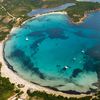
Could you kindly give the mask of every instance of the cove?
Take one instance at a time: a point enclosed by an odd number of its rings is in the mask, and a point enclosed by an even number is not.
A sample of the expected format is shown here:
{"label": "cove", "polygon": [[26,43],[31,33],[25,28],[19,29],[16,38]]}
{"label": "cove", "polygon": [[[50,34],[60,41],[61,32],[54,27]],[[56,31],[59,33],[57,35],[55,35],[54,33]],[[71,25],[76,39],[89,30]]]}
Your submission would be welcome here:
{"label": "cove", "polygon": [[84,21],[84,23],[77,25],[71,23],[68,18],[67,15],[57,14],[50,14],[38,17],[30,20],[23,24],[20,28],[16,29],[12,34],[11,32],[11,37],[5,42],[4,51],[4,57],[7,63],[9,63],[16,72],[25,79],[40,85],[43,86],[54,88],[57,90],[62,91],[72,91],[85,92],[97,89],[100,87],[93,84],[98,83],[99,83],[100,77],[100,71],[99,67],[100,63],[100,22],[98,22],[98,21],[100,17],[100,12],[96,12],[91,14],[90,14],[88,18]]}

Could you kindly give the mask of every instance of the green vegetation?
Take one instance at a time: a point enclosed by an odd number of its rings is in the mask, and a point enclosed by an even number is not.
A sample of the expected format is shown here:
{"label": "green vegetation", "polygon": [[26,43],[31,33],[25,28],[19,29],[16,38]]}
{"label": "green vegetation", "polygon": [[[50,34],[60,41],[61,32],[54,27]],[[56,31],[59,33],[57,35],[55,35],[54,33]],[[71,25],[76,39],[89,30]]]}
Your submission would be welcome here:
{"label": "green vegetation", "polygon": [[99,8],[100,8],[100,3],[84,2],[76,2],[76,0],[34,0],[36,1],[28,0],[3,0],[3,2],[0,2],[0,41],[4,40],[5,38],[9,33],[13,26],[18,26],[24,21],[30,18],[27,14],[29,12],[33,9],[44,8],[49,8],[58,6],[69,2],[75,3],[77,4],[65,10],[66,11],[67,11],[69,16],[72,20],[74,22],[79,22],[82,17],[84,17],[85,13],[87,13],[93,10],[95,10]]}
{"label": "green vegetation", "polygon": [[[35,91],[32,93],[30,93],[29,89],[27,92],[30,97],[30,99],[28,100],[34,100],[35,97],[35,100],[89,100],[93,97],[91,96],[89,96],[78,98],[71,97],[69,98],[61,96],[57,96],[50,94],[44,93],[46,92]],[[100,100],[98,99],[93,99],[96,100]]]}
{"label": "green vegetation", "polygon": [[[27,16],[27,13],[31,11],[32,9],[45,8],[49,8],[58,6],[64,4],[68,2],[75,2],[75,0],[35,0],[34,2],[31,0],[4,0],[4,2],[0,3],[0,41],[4,40],[9,33],[13,26],[15,25],[19,25],[24,21],[27,19],[31,18]],[[81,18],[85,16],[83,15],[89,12],[100,8],[100,3],[84,2],[76,2],[76,5],[72,6],[65,10],[68,12],[68,16],[72,19],[73,22],[78,22],[80,19]],[[19,89],[15,91],[14,88],[14,84],[10,83],[9,79],[4,77],[1,77],[1,72],[0,75],[0,100],[6,100],[15,93],[19,93],[17,95],[19,98],[19,95],[23,93],[22,91],[21,93]],[[69,98],[60,96],[56,96],[51,94],[48,94],[44,92],[35,91],[32,93],[31,94],[28,90],[27,92],[30,97],[30,100],[32,100],[33,97],[36,97],[37,99],[38,100],[89,100],[93,97],[89,96],[85,97],[77,99],[78,98]],[[97,92],[92,100],[100,100],[100,92]],[[2,65],[0,62],[0,69]]]}
{"label": "green vegetation", "polygon": [[4,0],[4,2],[2,4],[11,14],[17,17],[24,15],[25,15],[33,9],[44,8],[49,8],[58,6],[69,2],[75,2],[75,0],[34,0],[36,1],[28,0]]}
{"label": "green vegetation", "polygon": [[[27,17],[27,13],[31,11],[32,9],[45,8],[55,7],[61,5],[65,3],[71,2],[75,2],[75,0],[34,0],[36,1],[28,0],[3,0],[3,2],[0,2],[0,41],[4,40],[5,38],[9,33],[13,26],[16,26],[14,25],[18,26],[24,21],[30,18],[28,15]],[[10,21],[8,20],[11,19]]]}
{"label": "green vegetation", "polygon": [[100,9],[100,3],[95,2],[97,3],[89,2],[76,2],[76,5],[72,6],[67,9],[66,10],[68,14],[68,15],[72,20],[74,22],[79,22],[81,18],[83,18],[85,14],[90,13],[88,12],[93,11],[99,9]]}
{"label": "green vegetation", "polygon": [[[14,84],[11,84],[8,78],[3,77],[2,78],[0,74],[0,100],[7,100],[8,98],[14,94]],[[0,69],[2,65],[0,62]]]}
{"label": "green vegetation", "polygon": [[92,100],[100,100],[100,91],[99,91],[95,94],[96,97]]}
{"label": "green vegetation", "polygon": [[[58,6],[64,4],[68,2],[74,2],[77,0],[33,0],[35,1],[29,0],[3,0],[2,4],[0,1],[0,41],[4,40],[6,36],[7,36],[14,25],[20,25],[24,20],[31,18],[26,14],[29,12],[33,9],[44,8],[49,8]],[[84,17],[84,15],[91,11],[93,11],[97,9],[100,9],[100,3],[84,2],[76,2],[76,5],[72,6],[65,10],[66,11],[68,12],[68,16],[72,19],[73,22],[79,22],[82,17]],[[27,92],[30,97],[30,100],[34,97],[40,98],[37,100],[90,100],[92,98],[93,98],[92,100],[100,100],[100,92],[98,92],[96,93],[94,99],[93,97],[89,96],[77,99],[78,98],[69,98],[60,96],[56,96],[51,94],[48,94],[44,92],[35,91],[32,93],[31,94],[28,90]],[[8,78],[2,77],[0,72],[0,100],[7,100],[7,98],[8,98],[16,92],[19,95],[23,93],[18,90],[14,91],[14,84],[11,84]],[[0,62],[0,69],[2,65]]]}
{"label": "green vegetation", "polygon": [[0,75],[0,100],[7,100],[7,98],[9,98],[12,94],[13,96],[14,90],[13,92],[14,88],[14,84],[12,84],[10,83],[8,78],[2,77]]}
{"label": "green vegetation", "polygon": [[[19,25],[24,21],[27,19],[31,18],[27,16],[27,13],[31,11],[32,9],[45,8],[49,8],[58,6],[68,2],[75,2],[75,0],[34,0],[36,1],[28,0],[5,0],[1,3],[0,4],[0,41],[4,40],[5,38],[9,33],[11,29],[15,24]],[[83,15],[86,14],[91,11],[98,9],[100,9],[100,3],[84,2],[76,2],[76,5],[72,6],[65,10],[68,12],[68,16],[72,19],[73,22],[77,22],[80,21],[81,18],[85,16]],[[11,96],[14,92],[14,84],[12,84],[10,83],[8,78],[5,78],[0,76],[0,100],[7,100],[7,98]],[[31,98],[32,97],[37,96],[35,97],[42,98],[44,100],[90,100],[91,97],[89,96],[82,98],[79,99],[75,98],[65,98],[61,96],[57,96],[49,94],[47,94],[44,92],[34,91],[36,92],[31,93],[30,94],[28,90],[28,93]],[[96,94],[97,98],[92,99],[94,100],[98,100],[100,99],[100,92],[99,92]],[[21,90],[17,90],[16,93],[17,93]],[[2,65],[0,62],[0,69]],[[97,99],[98,97],[99,99]],[[12,20],[9,20],[10,19]],[[18,20],[19,19],[21,20]]]}

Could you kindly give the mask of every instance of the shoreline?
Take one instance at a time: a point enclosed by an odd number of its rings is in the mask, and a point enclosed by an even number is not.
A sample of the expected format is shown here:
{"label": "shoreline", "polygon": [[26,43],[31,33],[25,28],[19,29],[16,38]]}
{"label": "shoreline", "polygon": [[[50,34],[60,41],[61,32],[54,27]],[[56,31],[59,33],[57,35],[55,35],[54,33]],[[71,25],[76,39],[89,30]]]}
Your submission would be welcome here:
{"label": "shoreline", "polygon": [[92,10],[84,13],[84,16],[80,18],[78,22],[74,22],[71,18],[69,18],[73,24],[79,25],[77,24],[82,24],[87,17],[88,19],[88,15],[97,11],[100,11],[100,7],[99,9]]}
{"label": "shoreline", "polygon": [[[94,93],[90,93],[92,92],[85,94],[87,93],[82,93],[84,94],[76,92],[76,94],[73,93],[76,91],[70,91],[72,90],[68,91],[64,91],[66,92],[60,91],[59,91],[50,87],[46,86],[41,86],[33,82],[26,80],[22,77],[19,75],[18,74],[18,73],[14,71],[10,68],[8,67],[6,62],[4,61],[3,56],[3,52],[2,54],[3,50],[4,42],[3,42],[1,43],[0,44],[0,60],[2,63],[1,71],[1,75],[2,77],[6,77],[9,78],[10,82],[16,84],[14,85],[22,84],[26,86],[22,88],[19,89],[21,90],[25,93],[22,94],[25,96],[27,96],[27,93],[26,93],[28,89],[32,88],[34,91],[39,91],[43,92],[43,91],[49,94],[53,94],[57,96],[60,95],[64,97],[77,97],[78,98],[88,96],[90,96]],[[24,98],[23,95],[22,97]]]}
{"label": "shoreline", "polygon": [[67,12],[65,11],[58,11],[50,12],[42,14],[38,14],[35,16],[34,16],[30,19],[28,19],[21,24],[22,25],[26,23],[28,21],[35,19],[35,18],[47,15],[54,14],[63,14],[68,16],[69,21],[70,22],[73,24],[77,24],[75,25],[83,23],[84,21],[88,16],[90,14],[97,11],[100,11],[100,7],[99,9],[91,10],[87,12],[85,12],[83,17],[80,18],[78,22],[74,22],[73,19],[70,18],[67,14]]}
{"label": "shoreline", "polygon": [[[19,25],[19,27],[25,24],[27,21],[31,21],[32,20],[39,17],[47,15],[58,14],[66,15],[66,18],[68,16],[69,22],[72,24],[77,24],[75,25],[79,24],[83,23],[83,22],[88,16],[88,14],[86,12],[82,18],[79,18],[81,19],[77,22],[74,22],[73,19],[70,18],[67,13],[66,11],[52,11],[54,12],[49,12],[47,13],[34,15],[32,18],[26,20],[26,21],[25,21],[21,23],[23,24]],[[98,10],[95,10],[92,12],[96,11]],[[100,10],[99,8],[98,12]]]}
{"label": "shoreline", "polygon": [[69,17],[67,13],[68,12],[61,10],[63,11],[55,11],[42,14],[33,15],[33,17],[31,17],[24,21],[18,26],[17,27],[15,26],[12,28],[10,32],[12,31],[16,31],[15,30],[23,25],[29,21],[30,21],[37,18],[42,16],[56,14],[60,14],[68,16],[69,21],[71,24],[76,24],[77,25],[83,23],[84,21],[88,16],[90,14],[96,11],[100,11],[100,9],[95,9],[97,10],[92,10],[88,12],[85,12],[83,17],[80,18],[78,22],[74,22],[72,18]]}
{"label": "shoreline", "polygon": [[24,76],[19,75],[17,71],[12,68],[14,67],[10,65],[6,59],[4,55],[4,49],[5,43],[3,46],[3,58],[8,68],[14,73],[26,81],[28,81],[28,82],[39,86],[44,88],[52,90],[56,92],[60,92],[65,93],[71,95],[75,95],[75,96],[83,94],[81,95],[89,95],[95,93],[96,90],[92,90],[84,92],[79,92],[74,90],[70,90],[62,91],[64,90],[61,91],[54,87],[48,86],[43,86],[40,84],[36,83],[33,81],[28,80],[23,77]]}
{"label": "shoreline", "polygon": [[39,17],[47,15],[57,14],[61,14],[64,15],[62,14],[67,15],[67,12],[63,11],[56,11],[54,12],[49,12],[47,13],[34,15],[34,16],[30,18],[23,22],[22,23],[19,27],[22,25],[23,25],[29,21],[30,21]]}
{"label": "shoreline", "polygon": [[83,14],[85,15],[81,18],[80,19],[78,22],[71,21],[72,23],[78,25],[78,24],[82,24],[84,21],[88,16],[88,14]]}
{"label": "shoreline", "polygon": [[91,94],[93,93],[89,94],[76,94],[78,95],[74,94],[69,94],[68,92],[66,93],[52,89],[52,87],[50,90],[50,87],[48,87],[44,86],[46,87],[40,86],[30,81],[26,80],[22,77],[21,77],[15,72],[9,68],[3,58],[3,52],[2,54],[3,50],[4,42],[3,42],[1,43],[0,44],[0,60],[2,63],[1,72],[1,76],[4,77],[8,77],[11,83],[14,83],[15,85],[22,84],[26,86],[22,88],[20,88],[24,93],[24,97],[26,95],[27,97],[27,95],[26,91],[31,88],[35,91],[37,90],[38,91],[42,91],[40,92],[44,91],[49,94],[55,94],[56,96],[60,95],[66,97],[75,97],[80,98],[81,97],[93,95]]}
{"label": "shoreline", "polygon": [[[74,94],[68,94],[68,91],[67,93],[63,93],[63,92],[51,89],[49,88],[51,87],[45,87],[38,85],[33,82],[26,80],[22,77],[20,77],[16,71],[11,69],[7,64],[7,63],[4,59],[4,50],[3,52],[4,48],[3,50],[5,44],[4,43],[8,38],[9,40],[9,36],[12,34],[10,33],[5,40],[0,43],[0,60],[2,64],[1,72],[1,76],[6,77],[8,77],[11,82],[18,85],[18,84],[22,84],[26,86],[24,88],[20,88],[23,92],[24,90],[24,96],[28,94],[26,92],[29,88],[33,88],[35,90],[41,91],[45,91],[46,93],[51,94],[60,95],[66,97],[75,97],[80,98],[81,97],[93,95],[91,94],[93,93],[89,94],[76,94],[78,95]],[[32,20],[38,17],[50,14],[65,14],[65,15],[68,13],[64,12],[50,12],[50,13],[35,15],[37,16],[33,17],[32,18],[27,20],[22,23],[19,27],[22,25],[23,25],[28,21]],[[13,27],[11,30],[12,33],[15,29],[16,31],[16,27]]]}

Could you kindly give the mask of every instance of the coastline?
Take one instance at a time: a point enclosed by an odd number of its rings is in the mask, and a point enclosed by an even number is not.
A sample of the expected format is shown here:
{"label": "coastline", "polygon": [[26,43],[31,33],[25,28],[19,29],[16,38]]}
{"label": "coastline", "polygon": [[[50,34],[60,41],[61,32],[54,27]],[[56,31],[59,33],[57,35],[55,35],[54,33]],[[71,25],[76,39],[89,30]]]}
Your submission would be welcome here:
{"label": "coastline", "polygon": [[79,18],[81,19],[77,22],[72,21],[72,23],[77,25],[83,23],[84,21],[88,16],[88,14],[83,14],[85,15],[81,18]]}
{"label": "coastline", "polygon": [[20,26],[23,25],[27,22],[39,17],[47,15],[58,14],[62,14],[67,15],[67,12],[63,11],[58,11],[60,12],[56,11],[54,12],[49,12],[47,13],[34,15],[34,16],[30,18],[23,22],[22,23]]}
{"label": "coastline", "polygon": [[31,17],[24,21],[18,26],[16,28],[16,26],[11,29],[11,31],[15,31],[15,30],[23,25],[27,22],[39,17],[47,15],[56,14],[60,14],[67,15],[70,22],[70,23],[78,25],[76,24],[80,24],[84,22],[84,20],[89,16],[87,15],[96,11],[100,11],[100,9],[95,9],[97,10],[92,10],[88,12],[85,12],[83,17],[80,18],[78,22],[74,22],[73,19],[72,19],[68,16],[66,11],[55,11],[42,14],[33,15],[33,17]]}
{"label": "coastline", "polygon": [[3,58],[3,52],[2,54],[3,50],[4,42],[0,43],[0,61],[2,62],[1,75],[3,77],[8,77],[11,83],[14,83],[15,85],[22,84],[26,86],[22,88],[19,88],[25,93],[22,94],[22,98],[26,98],[27,96],[27,95],[26,91],[31,88],[35,91],[37,90],[42,92],[43,91],[44,91],[49,94],[53,94],[58,96],[59,95],[66,97],[77,97],[78,98],[86,96],[91,96],[92,94],[93,93],[89,94],[77,94],[77,95],[72,93],[72,94],[67,93],[63,93],[63,92],[52,89],[48,88],[50,87],[45,87],[37,85],[37,84],[24,79],[21,77],[15,72],[10,69],[7,65]]}
{"label": "coastline", "polygon": [[69,97],[77,97],[78,98],[83,97],[89,95],[90,97],[90,94],[80,94],[78,95],[65,93],[58,91],[45,87],[40,86],[32,82],[26,80],[21,77],[16,73],[9,68],[8,67],[6,64],[6,63],[3,58],[3,52],[2,54],[3,50],[4,42],[0,43],[0,61],[2,62],[1,75],[3,77],[8,77],[11,83],[14,83],[15,85],[22,84],[26,86],[22,88],[20,88],[24,93],[22,96],[24,99],[27,95],[26,91],[31,88],[35,91],[36,90],[40,91],[44,91],[49,94],[62,95],[60,96]]}
{"label": "coastline", "polygon": [[[56,14],[62,14],[67,16],[67,12],[65,11],[56,11],[54,12],[50,12],[42,14],[38,14],[29,19],[25,20],[27,21],[22,22],[22,23],[19,27],[22,25],[23,25],[28,21],[30,21],[36,18],[47,15]],[[71,19],[68,15],[68,18],[70,22],[70,23],[78,25],[76,24],[80,24],[83,23],[84,20],[88,17],[88,13],[85,13],[83,17],[81,18],[80,19],[78,22],[74,22],[73,19]],[[99,11],[100,9],[98,10],[97,9],[91,12],[98,11]]]}
{"label": "coastline", "polygon": [[96,10],[92,10],[88,12],[85,12],[83,17],[80,18],[78,22],[74,22],[73,19],[69,18],[70,19],[72,23],[77,25],[83,23],[86,18],[87,18],[89,14],[97,11],[100,11],[100,9],[94,9]]}
{"label": "coastline", "polygon": [[[82,97],[90,95],[89,96],[92,94],[77,94],[79,95],[65,93],[51,89],[47,87],[40,86],[32,82],[30,82],[26,80],[21,77],[15,72],[10,69],[7,65],[8,64],[4,61],[3,57],[4,59],[3,55],[3,51],[4,43],[8,38],[9,40],[9,35],[11,34],[9,34],[6,39],[2,42],[0,44],[0,61],[2,62],[1,75],[4,77],[8,77],[12,83],[14,83],[18,85],[18,84],[22,84],[26,86],[25,87],[20,89],[23,91],[24,91],[23,98],[26,96],[27,96],[27,95],[26,91],[30,88],[34,89],[32,90],[44,91],[49,94],[62,95],[60,96],[69,97],[75,97],[79,98]],[[32,20],[38,17],[50,14],[68,14],[65,12],[50,12],[50,13],[35,15],[37,16],[33,17],[32,18],[25,21],[20,25],[24,25],[27,21]],[[12,31],[16,30],[15,26],[11,31]]]}

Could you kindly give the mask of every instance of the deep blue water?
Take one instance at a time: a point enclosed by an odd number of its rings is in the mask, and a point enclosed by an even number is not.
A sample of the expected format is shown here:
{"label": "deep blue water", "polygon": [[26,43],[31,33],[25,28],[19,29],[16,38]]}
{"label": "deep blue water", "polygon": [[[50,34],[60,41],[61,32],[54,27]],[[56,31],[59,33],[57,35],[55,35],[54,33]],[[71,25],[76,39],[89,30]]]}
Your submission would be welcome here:
{"label": "deep blue water", "polygon": [[[13,68],[15,70],[19,73],[19,75],[23,76],[24,78],[39,84],[43,86],[49,86],[54,87],[61,91],[74,90],[82,92],[86,92],[86,91],[90,90],[90,88],[94,89],[97,87],[92,84],[98,82],[100,69],[99,70],[100,60],[100,22],[99,20],[100,16],[100,12],[96,12],[94,13],[89,15],[87,19],[82,24],[76,25],[75,25],[71,23],[66,15],[56,14],[52,14],[43,16],[33,19],[30,20],[24,24],[19,28],[11,34],[11,38],[10,39],[6,41],[4,50],[5,54],[4,55],[7,61]],[[67,69],[64,67],[68,67]]]}

